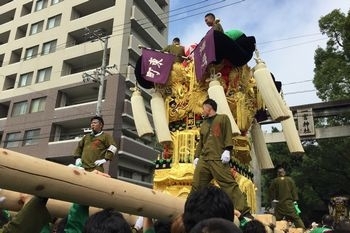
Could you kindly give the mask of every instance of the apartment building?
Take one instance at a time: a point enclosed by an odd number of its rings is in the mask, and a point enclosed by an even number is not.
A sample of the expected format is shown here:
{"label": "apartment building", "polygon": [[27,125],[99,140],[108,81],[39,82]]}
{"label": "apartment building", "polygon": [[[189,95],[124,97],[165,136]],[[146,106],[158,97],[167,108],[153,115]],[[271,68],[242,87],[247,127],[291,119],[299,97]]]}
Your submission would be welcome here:
{"label": "apartment building", "polygon": [[[88,127],[90,118],[95,114],[100,86],[102,59],[105,51],[106,75],[104,79],[101,113],[105,121],[104,130],[113,135],[119,146],[118,156],[108,166],[109,173],[114,177],[147,186],[151,186],[154,160],[158,153],[154,137],[138,138],[134,125],[130,101],[131,92],[130,87],[135,87],[134,66],[141,52],[139,45],[160,49],[167,44],[167,29],[169,5],[169,0],[13,0],[1,0],[0,5],[0,146],[12,150],[45,159],[65,164],[73,162],[72,154],[78,142]],[[149,102],[150,96],[147,92],[143,91],[145,102]],[[83,77],[90,77],[90,81],[84,81]]]}

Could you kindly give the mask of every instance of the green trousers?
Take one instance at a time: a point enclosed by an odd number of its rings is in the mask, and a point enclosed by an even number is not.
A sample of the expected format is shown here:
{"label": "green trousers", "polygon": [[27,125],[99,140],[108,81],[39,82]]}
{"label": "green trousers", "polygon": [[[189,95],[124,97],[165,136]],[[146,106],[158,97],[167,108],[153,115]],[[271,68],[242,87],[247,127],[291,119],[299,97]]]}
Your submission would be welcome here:
{"label": "green trousers", "polygon": [[193,179],[192,187],[191,192],[202,189],[208,185],[214,178],[218,184],[223,191],[228,194],[234,204],[234,208],[240,211],[243,215],[250,212],[250,207],[248,207],[245,195],[241,191],[237,183],[233,177],[231,173],[230,168],[228,164],[223,164],[221,160],[215,161],[217,160],[204,160],[200,158],[195,169]]}
{"label": "green trousers", "polygon": [[303,222],[297,213],[296,213],[293,202],[292,200],[285,200],[287,201],[280,202],[276,205],[275,210],[275,216],[277,221],[284,220],[282,219],[290,220],[293,222],[296,228],[301,228],[305,229],[305,226]]}

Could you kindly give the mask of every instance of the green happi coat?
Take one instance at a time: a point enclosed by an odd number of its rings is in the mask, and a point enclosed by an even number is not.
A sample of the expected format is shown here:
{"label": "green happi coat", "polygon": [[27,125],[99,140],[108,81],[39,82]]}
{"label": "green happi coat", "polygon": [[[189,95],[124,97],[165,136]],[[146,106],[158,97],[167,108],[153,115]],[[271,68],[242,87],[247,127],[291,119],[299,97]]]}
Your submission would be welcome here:
{"label": "green happi coat", "polygon": [[214,179],[216,180],[219,185],[229,196],[234,204],[234,208],[239,210],[243,215],[251,210],[247,205],[246,198],[239,188],[237,183],[231,173],[229,164],[222,163],[221,156],[224,150],[227,149],[231,150],[233,148],[232,131],[230,120],[227,115],[221,114],[216,114],[215,116],[207,118],[201,125],[200,134],[200,139],[196,148],[195,157],[199,158],[197,165],[194,172],[192,188],[191,192],[198,190],[205,187]]}
{"label": "green happi coat", "polygon": [[116,154],[117,150],[116,144],[112,136],[102,131],[96,135],[92,134],[86,135],[80,140],[76,149],[74,153],[74,158],[82,158],[82,166],[85,170],[90,171],[94,170],[94,169],[98,170],[102,172],[104,171],[103,166],[97,166],[93,163],[97,160],[102,159],[111,160],[114,155]]}
{"label": "green happi coat", "polygon": [[175,44],[174,44],[166,46],[163,50],[165,52],[169,52],[171,54],[175,55],[175,62],[179,62],[179,63],[183,62],[185,54],[185,50],[183,46]]}
{"label": "green happi coat", "polygon": [[301,219],[297,213],[294,207],[294,201],[298,201],[298,196],[297,189],[295,183],[291,177],[285,176],[281,176],[283,177],[278,177],[273,180],[269,188],[269,195],[270,201],[277,200],[278,202],[275,208],[275,215],[277,221],[282,220],[284,218],[292,220],[297,228],[305,228],[305,227]]}

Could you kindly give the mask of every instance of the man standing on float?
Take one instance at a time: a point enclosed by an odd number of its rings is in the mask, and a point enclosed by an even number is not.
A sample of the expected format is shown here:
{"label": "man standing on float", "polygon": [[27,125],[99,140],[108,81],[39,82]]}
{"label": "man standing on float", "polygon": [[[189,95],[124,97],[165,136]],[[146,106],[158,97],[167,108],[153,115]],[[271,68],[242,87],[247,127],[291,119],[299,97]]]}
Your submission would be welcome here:
{"label": "man standing on float", "polygon": [[217,103],[211,99],[207,99],[203,104],[203,114],[204,120],[201,126],[200,133],[200,138],[196,149],[194,163],[196,167],[194,173],[191,193],[205,187],[214,179],[215,179],[221,188],[228,194],[232,201],[235,209],[241,212],[241,217],[245,217],[252,218],[247,202],[245,197],[231,173],[229,164],[231,157],[231,152],[233,148],[232,133],[231,123],[227,115],[216,113],[217,109]]}

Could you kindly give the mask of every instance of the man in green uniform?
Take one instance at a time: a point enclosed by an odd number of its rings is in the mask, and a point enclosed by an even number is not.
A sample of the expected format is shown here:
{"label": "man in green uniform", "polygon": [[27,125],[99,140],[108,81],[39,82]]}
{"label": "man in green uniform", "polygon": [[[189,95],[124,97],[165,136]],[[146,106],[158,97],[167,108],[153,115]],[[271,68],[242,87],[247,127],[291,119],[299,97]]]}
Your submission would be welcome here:
{"label": "man in green uniform", "polygon": [[112,136],[102,131],[104,124],[103,118],[99,116],[92,117],[90,122],[92,131],[89,135],[85,135],[78,144],[78,145],[74,153],[74,156],[76,159],[75,165],[83,167],[87,171],[97,170],[103,172],[104,172],[103,164],[112,159],[112,157],[116,154],[117,150],[116,144]]}
{"label": "man in green uniform", "polygon": [[18,213],[16,216],[0,229],[0,233],[23,233],[27,232],[34,233],[39,233],[44,226],[50,222],[51,218],[50,214],[47,209],[46,204],[48,199],[34,196]]}
{"label": "man in green uniform", "polygon": [[223,33],[224,33],[223,27],[221,25],[219,21],[220,20],[216,20],[215,15],[212,13],[207,13],[205,16],[205,22],[209,27],[213,27],[214,30],[219,31]]}
{"label": "man in green uniform", "polygon": [[305,229],[304,224],[299,215],[297,214],[295,205],[297,205],[298,197],[297,189],[294,180],[290,177],[286,176],[286,172],[285,172],[284,168],[279,168],[277,172],[278,177],[274,179],[270,185],[269,190],[269,197],[271,201],[276,203],[275,211],[275,215],[277,222],[285,218],[288,220],[290,219],[294,223],[295,227]]}
{"label": "man in green uniform", "polygon": [[185,55],[185,51],[184,47],[180,45],[180,40],[177,36],[175,39],[174,37],[172,44],[165,47],[162,51],[167,52],[171,54],[175,55],[175,62],[181,63],[182,62],[183,62]]}
{"label": "man in green uniform", "polygon": [[191,193],[197,190],[207,187],[213,178],[216,180],[222,190],[228,194],[232,201],[236,210],[240,211],[242,218],[246,216],[247,217],[252,218],[246,199],[232,175],[230,169],[229,162],[231,158],[231,150],[233,149],[232,130],[230,121],[227,115],[216,113],[217,107],[217,103],[211,99],[207,99],[203,104],[203,112],[204,120],[200,129],[200,138],[196,150],[194,163],[196,166],[194,173]]}

